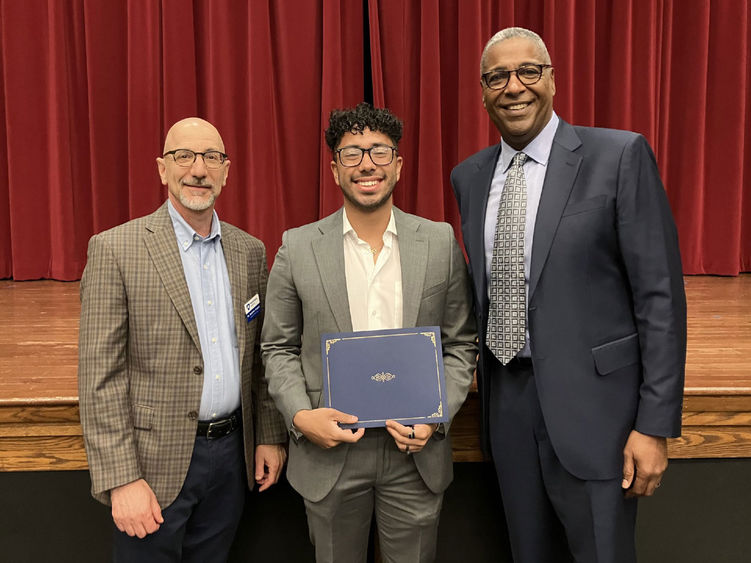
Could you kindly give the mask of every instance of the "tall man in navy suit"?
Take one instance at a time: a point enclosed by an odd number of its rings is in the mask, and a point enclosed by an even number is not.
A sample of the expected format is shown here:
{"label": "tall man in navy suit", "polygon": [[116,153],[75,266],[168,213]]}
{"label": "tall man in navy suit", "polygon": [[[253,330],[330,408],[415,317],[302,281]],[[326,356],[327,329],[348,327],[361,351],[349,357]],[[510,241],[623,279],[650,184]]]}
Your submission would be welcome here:
{"label": "tall man in navy suit", "polygon": [[464,241],[469,258],[480,338],[479,386],[482,399],[484,436],[490,445],[501,488],[515,562],[606,562],[635,561],[634,529],[637,497],[653,495],[667,466],[666,438],[680,435],[686,335],[685,296],[676,230],[651,149],[643,137],[631,132],[572,126],[557,117],[552,106],[555,90],[554,71],[545,45],[538,35],[519,27],[500,31],[487,42],[481,61],[482,103],[502,136],[501,143],[476,153],[453,169],[451,179],[460,208]]}

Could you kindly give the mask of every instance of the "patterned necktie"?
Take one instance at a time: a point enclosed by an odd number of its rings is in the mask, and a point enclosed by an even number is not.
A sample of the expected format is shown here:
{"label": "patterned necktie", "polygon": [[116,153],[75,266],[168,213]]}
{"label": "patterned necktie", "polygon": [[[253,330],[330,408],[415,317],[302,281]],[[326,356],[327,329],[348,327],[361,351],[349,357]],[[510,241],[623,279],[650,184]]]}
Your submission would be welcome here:
{"label": "patterned necktie", "polygon": [[524,235],[526,219],[526,186],[523,165],[528,155],[519,152],[514,157],[506,178],[498,210],[489,283],[490,291],[490,301],[486,342],[488,347],[504,366],[523,348],[526,338],[526,298],[524,260]]}

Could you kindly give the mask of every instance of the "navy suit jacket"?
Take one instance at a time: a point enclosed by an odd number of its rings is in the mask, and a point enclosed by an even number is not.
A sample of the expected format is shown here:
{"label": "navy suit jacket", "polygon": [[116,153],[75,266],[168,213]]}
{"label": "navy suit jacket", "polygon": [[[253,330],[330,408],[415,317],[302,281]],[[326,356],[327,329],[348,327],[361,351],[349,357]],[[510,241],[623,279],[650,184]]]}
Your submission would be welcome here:
{"label": "navy suit jacket", "polygon": [[[645,138],[632,132],[573,126],[561,120],[554,138],[535,225],[529,282],[528,323],[533,365],[541,407],[553,447],[566,470],[582,479],[609,479],[621,476],[624,444],[632,428],[653,436],[674,437],[680,435],[686,337],[685,292],[676,230],[653,154]],[[480,339],[479,388],[482,400],[484,437],[487,441],[489,351],[484,345],[488,306],[483,229],[489,190],[501,144],[476,153],[453,169],[451,179],[461,212],[464,243],[469,259]]]}

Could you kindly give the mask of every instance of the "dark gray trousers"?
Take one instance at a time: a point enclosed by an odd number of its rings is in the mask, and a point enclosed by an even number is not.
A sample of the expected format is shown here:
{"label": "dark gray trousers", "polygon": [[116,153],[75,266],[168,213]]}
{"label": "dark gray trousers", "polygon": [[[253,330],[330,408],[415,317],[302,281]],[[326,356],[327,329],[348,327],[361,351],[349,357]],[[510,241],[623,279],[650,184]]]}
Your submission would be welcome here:
{"label": "dark gray trousers", "polygon": [[247,486],[246,481],[242,430],[238,430],[219,439],[196,438],[190,465],[182,488],[175,501],[167,507],[162,507],[164,522],[156,532],[142,539],[131,537],[115,528],[114,535],[114,562],[119,563],[171,563],[176,562],[213,563],[226,561],[243,511]]}
{"label": "dark gray trousers", "polygon": [[490,375],[490,396],[489,419],[491,448],[501,489],[515,563],[551,563],[575,561],[579,563],[632,563],[636,561],[634,536],[637,504],[635,499],[625,500],[620,479],[589,481],[579,479],[567,471],[560,462],[550,441],[540,406],[532,367],[514,362],[505,367],[494,359]]}
{"label": "dark gray trousers", "polygon": [[311,540],[315,546],[317,563],[365,563],[371,519],[375,512],[382,562],[387,563],[431,563],[435,558],[438,524],[443,494],[435,494],[426,487],[414,463],[414,458],[398,450],[392,437],[382,428],[369,428],[357,443],[350,445],[345,466],[331,492],[319,502],[305,501]]}

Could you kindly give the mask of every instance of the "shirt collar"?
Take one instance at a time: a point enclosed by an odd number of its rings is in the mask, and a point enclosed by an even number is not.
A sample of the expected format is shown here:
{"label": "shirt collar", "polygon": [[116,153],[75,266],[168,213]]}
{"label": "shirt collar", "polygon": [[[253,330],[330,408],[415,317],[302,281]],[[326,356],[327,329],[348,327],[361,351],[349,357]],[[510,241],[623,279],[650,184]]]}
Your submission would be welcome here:
{"label": "shirt collar", "polygon": [[210,234],[206,237],[201,237],[185,220],[175,208],[168,198],[168,210],[179,245],[182,250],[187,251],[195,240],[211,241],[215,239],[221,239],[221,228],[218,216],[215,210],[213,212]]}
{"label": "shirt collar", "polygon": [[[392,208],[389,221],[385,233],[389,233],[389,236],[384,236],[384,244],[391,246],[392,237],[396,237],[397,233],[396,228],[393,210]],[[347,216],[346,209],[343,207],[343,235],[353,237],[353,240],[357,240],[357,234],[349,221]]]}
{"label": "shirt collar", "polygon": [[552,149],[552,145],[557,128],[560,120],[554,111],[551,118],[546,125],[540,132],[522,151],[518,151],[510,146],[502,138],[501,143],[501,154],[500,156],[501,168],[504,172],[508,169],[514,156],[518,152],[524,152],[529,158],[542,165],[546,166]]}

